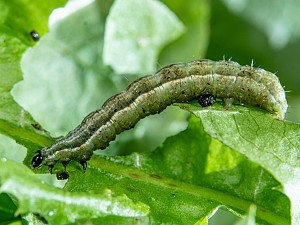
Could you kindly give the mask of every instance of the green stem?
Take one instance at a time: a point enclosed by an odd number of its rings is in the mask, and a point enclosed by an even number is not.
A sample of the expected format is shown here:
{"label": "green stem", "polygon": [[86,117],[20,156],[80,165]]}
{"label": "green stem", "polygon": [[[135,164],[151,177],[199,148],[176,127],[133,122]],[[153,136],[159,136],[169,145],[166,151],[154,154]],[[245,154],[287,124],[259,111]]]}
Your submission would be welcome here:
{"label": "green stem", "polygon": [[8,122],[0,119],[0,133],[9,137],[10,137],[20,144],[28,148],[32,147],[34,145],[42,145],[46,146],[52,143],[53,139],[52,138],[41,135],[29,130]]}

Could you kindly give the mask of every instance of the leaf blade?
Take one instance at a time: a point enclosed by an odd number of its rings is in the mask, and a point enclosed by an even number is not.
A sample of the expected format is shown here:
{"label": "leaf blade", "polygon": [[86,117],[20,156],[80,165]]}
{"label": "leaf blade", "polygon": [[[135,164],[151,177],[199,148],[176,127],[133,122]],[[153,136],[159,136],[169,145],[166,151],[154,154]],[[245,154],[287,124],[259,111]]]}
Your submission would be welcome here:
{"label": "leaf blade", "polygon": [[72,193],[68,192],[48,186],[42,183],[29,169],[24,166],[2,158],[0,164],[1,192],[12,194],[19,200],[19,204],[16,214],[26,214],[30,212],[36,213],[44,217],[50,224],[64,224],[74,222],[79,219],[101,217],[108,215],[113,215],[117,216],[130,217],[144,216],[148,214],[148,206],[141,203],[135,203],[125,195],[114,196],[114,194],[109,190],[100,194]]}

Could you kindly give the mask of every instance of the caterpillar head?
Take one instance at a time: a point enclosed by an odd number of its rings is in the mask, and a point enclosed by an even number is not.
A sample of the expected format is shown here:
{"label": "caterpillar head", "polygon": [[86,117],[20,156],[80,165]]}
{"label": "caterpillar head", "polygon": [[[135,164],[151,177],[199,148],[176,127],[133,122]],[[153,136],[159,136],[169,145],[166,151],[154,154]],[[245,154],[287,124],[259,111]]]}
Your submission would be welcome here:
{"label": "caterpillar head", "polygon": [[[43,164],[47,164],[48,165],[48,169],[51,174],[52,174],[52,170],[54,167],[55,163],[51,162],[44,162],[46,161],[46,157],[43,156],[41,150],[40,150],[38,151],[37,151],[35,156],[32,158],[31,165],[32,169],[37,168],[43,165]],[[83,172],[85,172],[87,167],[87,162],[85,161],[89,160],[90,156],[88,157],[85,155],[83,155],[81,160],[79,161],[83,168]],[[65,171],[67,166],[71,160],[69,158],[62,161],[61,162],[64,167]]]}
{"label": "caterpillar head", "polygon": [[33,158],[31,164],[32,168],[36,168],[42,165],[43,159],[44,159],[42,155],[40,149]]}

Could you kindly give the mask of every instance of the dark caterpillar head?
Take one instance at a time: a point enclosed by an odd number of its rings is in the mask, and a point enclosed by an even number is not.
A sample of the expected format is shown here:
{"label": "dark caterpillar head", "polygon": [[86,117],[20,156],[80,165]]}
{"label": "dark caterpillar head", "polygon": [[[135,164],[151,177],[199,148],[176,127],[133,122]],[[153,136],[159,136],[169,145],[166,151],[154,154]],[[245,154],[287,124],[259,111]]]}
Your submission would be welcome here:
{"label": "dark caterpillar head", "polygon": [[32,168],[36,168],[40,166],[41,165],[43,161],[43,157],[40,150],[39,150],[33,158],[31,164]]}
{"label": "dark caterpillar head", "polygon": [[215,96],[214,96],[211,94],[203,94],[205,95],[201,95],[198,100],[199,104],[203,107],[205,107],[210,106],[216,102]]}

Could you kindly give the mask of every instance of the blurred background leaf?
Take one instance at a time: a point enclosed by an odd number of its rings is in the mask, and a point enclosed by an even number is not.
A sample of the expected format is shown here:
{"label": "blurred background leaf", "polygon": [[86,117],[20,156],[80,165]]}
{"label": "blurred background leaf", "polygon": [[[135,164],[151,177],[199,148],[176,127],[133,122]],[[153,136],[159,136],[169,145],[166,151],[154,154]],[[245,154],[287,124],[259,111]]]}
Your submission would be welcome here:
{"label": "blurred background leaf", "polygon": [[132,74],[143,73],[153,73],[156,69],[156,64],[158,55],[161,48],[181,35],[184,31],[184,26],[181,21],[177,18],[175,14],[171,11],[163,4],[158,1],[146,0],[142,1],[128,0],[125,2],[121,0],[117,0],[111,8],[109,15],[106,22],[103,55],[104,63],[111,66],[118,74],[130,73]]}
{"label": "blurred background leaf", "polygon": [[[272,72],[276,72],[285,88],[289,105],[287,119],[296,122],[300,122],[300,80],[298,73],[300,66],[298,62],[300,49],[299,29],[299,1],[288,0],[283,2],[278,0],[271,1],[227,0],[206,1],[208,0],[173,1],[165,0],[161,2],[153,1],[166,12],[172,15],[178,29],[175,34],[168,30],[172,37],[160,37],[169,40],[160,45],[146,47],[142,50],[152,51],[151,67],[147,62],[148,57],[139,57],[140,64],[146,67],[139,66],[139,74],[119,74],[103,62],[103,48],[109,10],[112,4],[121,4],[120,1],[106,1],[98,0],[90,5],[91,1],[82,1],[83,5],[70,4],[53,14],[50,19],[50,33],[48,33],[47,19],[51,10],[63,4],[66,1],[52,1],[48,3],[21,1],[8,1],[0,0],[1,59],[0,72],[0,132],[31,149],[26,160],[27,164],[39,145],[48,145],[52,140],[44,130],[35,128],[37,124],[32,117],[54,136],[61,136],[78,124],[87,113],[99,107],[110,96],[122,90],[133,80],[140,76],[155,72],[154,63],[159,68],[170,63],[208,57],[213,60],[227,59],[231,58],[243,65],[254,62],[254,66],[263,68]],[[186,128],[186,114],[175,106],[158,116],[152,116],[138,124],[135,129],[124,133],[101,155],[127,154],[131,152],[151,150],[163,142],[166,137],[173,135]],[[5,137],[0,139],[3,146],[0,150],[0,155],[20,162],[24,156],[24,149],[16,146]],[[15,98],[30,114],[15,103],[10,93],[12,87],[21,77],[23,71],[25,81],[16,85],[13,92]],[[41,39],[37,44],[32,40],[29,34],[33,28],[40,33]],[[132,27],[147,27],[142,19],[134,20],[129,23]],[[143,11],[149,14],[146,24],[151,25],[153,8],[146,9],[146,3]],[[210,220],[210,224],[226,224],[226,219],[216,220],[218,213]],[[125,51],[120,46],[120,53],[127,59],[133,54],[132,49]],[[22,72],[21,73],[19,62],[23,53],[29,46],[35,46],[26,52],[22,60]],[[125,61],[119,61],[120,68],[129,68]],[[132,33],[127,38],[138,39],[137,33]],[[151,29],[153,39],[157,39],[155,29]],[[160,132],[153,132],[158,127],[163,127]],[[178,38],[172,42],[168,42],[180,34]],[[232,218],[228,218],[228,224],[232,224]],[[119,20],[125,19],[119,14]],[[172,26],[167,24],[166,30]],[[219,212],[225,212],[223,207]],[[164,18],[157,14],[157,18]]]}
{"label": "blurred background leaf", "polygon": [[[22,146],[34,149],[40,147],[38,143],[50,144],[50,142],[46,132],[37,130],[31,125],[36,123],[29,114],[18,105],[11,96],[10,92],[14,84],[22,79],[22,74],[20,64],[20,60],[24,52],[28,47],[36,44],[30,34],[34,29],[41,35],[45,34],[48,30],[47,23],[49,15],[53,8],[64,4],[66,1],[56,0],[50,2],[21,0],[3,1],[0,1],[0,47],[1,51],[0,58],[0,133],[0,156],[21,163],[26,155],[26,149]],[[0,224],[21,224],[22,220],[20,216],[15,216],[15,212],[17,207],[14,201],[5,193],[0,193]],[[17,142],[24,146],[16,145]],[[4,169],[0,168],[1,172]]]}
{"label": "blurred background leaf", "polygon": [[[296,122],[300,122],[300,76],[298,75],[300,68],[299,60],[300,44],[299,33],[300,35],[300,20],[299,11],[300,1],[288,0],[283,2],[279,0],[271,1],[226,0],[222,1],[211,1],[211,12],[212,12],[210,24],[211,31],[210,40],[207,51],[206,57],[214,60],[222,58],[223,56],[227,59],[232,58],[232,60],[240,63],[250,65],[253,59],[254,66],[263,68],[276,73],[285,88],[289,107],[286,119]],[[282,43],[281,36],[286,37]],[[282,44],[275,44],[278,42]]]}
{"label": "blurred background leaf", "polygon": [[103,217],[108,216],[133,217],[146,216],[149,212],[149,207],[142,203],[133,201],[123,194],[119,195],[114,194],[111,190],[105,190],[100,194],[92,194],[86,195],[86,192],[77,193],[75,192],[71,193],[46,185],[38,178],[34,174],[31,170],[22,165],[3,158],[0,158],[0,169],[1,191],[13,195],[18,201],[18,206],[16,212],[14,212],[15,216],[27,214],[33,212],[46,220],[49,224],[69,224],[81,219]]}

